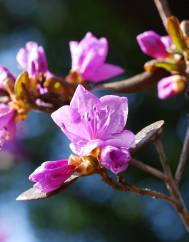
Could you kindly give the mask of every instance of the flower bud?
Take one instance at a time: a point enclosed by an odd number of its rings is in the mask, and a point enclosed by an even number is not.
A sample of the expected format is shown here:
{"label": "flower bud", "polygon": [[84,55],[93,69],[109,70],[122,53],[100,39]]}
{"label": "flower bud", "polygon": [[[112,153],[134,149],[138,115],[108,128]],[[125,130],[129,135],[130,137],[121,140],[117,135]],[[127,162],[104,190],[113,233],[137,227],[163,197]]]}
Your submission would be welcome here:
{"label": "flower bud", "polygon": [[111,146],[107,146],[103,148],[102,148],[101,152],[100,163],[106,168],[110,170],[114,173],[117,174],[127,169],[128,165],[129,165],[129,161],[131,158],[130,153],[127,149],[123,149]]}
{"label": "flower bud", "polygon": [[48,70],[48,64],[46,54],[42,46],[40,46],[35,42],[31,41],[26,43],[25,48],[21,48],[17,54],[17,56],[16,57],[19,64],[22,69],[28,71],[28,72],[30,76],[34,76],[38,75],[42,73],[46,73]]}
{"label": "flower bud", "polygon": [[48,161],[41,164],[41,166],[36,169],[29,177],[30,181],[36,182],[34,186],[38,189],[43,192],[51,192],[61,187],[64,183],[75,171],[75,166],[69,165],[67,160],[58,160],[54,161]]}
{"label": "flower bud", "polygon": [[178,75],[174,75],[161,79],[158,83],[158,96],[160,99],[164,99],[169,98],[176,95],[180,93],[184,90],[185,86],[185,84],[186,78],[182,76]]}
{"label": "flower bud", "polygon": [[[153,31],[147,31],[143,33],[142,33],[137,36],[137,41],[143,53],[150,56],[154,58],[165,58],[168,56],[168,52],[167,51],[166,46],[164,43],[165,39],[162,40],[160,35]],[[167,39],[166,42],[167,44]]]}

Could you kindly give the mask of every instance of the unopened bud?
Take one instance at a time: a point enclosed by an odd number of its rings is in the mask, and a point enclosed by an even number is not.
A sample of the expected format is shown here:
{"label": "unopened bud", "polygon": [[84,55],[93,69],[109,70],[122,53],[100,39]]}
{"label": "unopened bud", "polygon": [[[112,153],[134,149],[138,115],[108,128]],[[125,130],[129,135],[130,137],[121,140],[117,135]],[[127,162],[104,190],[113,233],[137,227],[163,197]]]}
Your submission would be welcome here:
{"label": "unopened bud", "polygon": [[184,90],[185,86],[186,78],[183,76],[178,75],[174,75],[161,79],[158,83],[158,96],[160,99],[164,99],[169,98],[176,95],[180,93]]}

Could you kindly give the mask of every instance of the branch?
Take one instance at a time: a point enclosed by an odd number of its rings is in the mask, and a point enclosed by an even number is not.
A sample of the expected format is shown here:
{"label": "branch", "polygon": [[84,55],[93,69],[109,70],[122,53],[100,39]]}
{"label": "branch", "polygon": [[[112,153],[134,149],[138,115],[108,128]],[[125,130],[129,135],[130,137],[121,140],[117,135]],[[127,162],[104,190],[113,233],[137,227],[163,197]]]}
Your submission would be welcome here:
{"label": "branch", "polygon": [[143,162],[133,159],[130,162],[130,164],[138,169],[139,169],[147,173],[151,174],[151,175],[156,177],[162,180],[166,180],[166,176],[160,171],[155,168],[152,167],[148,165],[143,163]]}
{"label": "branch", "polygon": [[154,143],[160,159],[164,172],[167,177],[167,179],[165,183],[168,190],[172,198],[176,200],[177,202],[177,204],[175,204],[175,207],[183,222],[187,231],[189,232],[189,214],[186,207],[178,187],[172,175],[170,165],[166,157],[163,145],[159,137]]}
{"label": "branch", "polygon": [[165,194],[161,193],[151,190],[148,188],[140,188],[136,186],[128,184],[119,174],[118,178],[118,182],[120,183],[116,183],[112,178],[108,176],[107,172],[104,170],[102,170],[99,172],[104,182],[109,185],[115,190],[122,192],[131,192],[139,195],[148,196],[152,197],[154,199],[158,199],[163,200],[175,205],[176,206],[178,205],[176,200]]}
{"label": "branch", "polygon": [[177,185],[179,185],[180,182],[182,178],[182,176],[184,172],[184,170],[188,156],[189,150],[189,119],[188,122],[186,134],[182,150],[179,161],[176,172],[175,177]]}
{"label": "branch", "polygon": [[154,0],[154,2],[156,6],[160,16],[164,25],[165,29],[167,29],[167,18],[171,16],[171,14],[168,4],[167,0]]}
{"label": "branch", "polygon": [[144,72],[127,79],[120,81],[108,83],[98,84],[96,85],[91,89],[96,90],[108,90],[121,93],[130,93],[137,92],[143,90],[148,86],[152,85],[155,83],[156,83],[162,78],[167,76],[167,72],[166,71],[162,69],[158,69],[153,73],[148,72]]}

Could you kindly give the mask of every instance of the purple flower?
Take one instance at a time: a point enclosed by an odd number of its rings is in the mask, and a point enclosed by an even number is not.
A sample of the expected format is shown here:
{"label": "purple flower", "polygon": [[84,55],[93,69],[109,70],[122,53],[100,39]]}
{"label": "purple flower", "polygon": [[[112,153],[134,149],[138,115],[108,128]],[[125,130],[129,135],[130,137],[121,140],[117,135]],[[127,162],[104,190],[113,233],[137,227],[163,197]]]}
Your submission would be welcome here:
{"label": "purple flower", "polygon": [[96,82],[100,82],[109,79],[118,75],[122,74],[124,71],[121,67],[110,64],[105,63],[106,57],[107,59],[108,49],[108,43],[106,38],[102,38],[98,39],[91,34],[93,33],[88,32],[83,39],[79,42],[75,41],[71,41],[70,43],[70,47],[72,62],[72,70],[75,71],[79,72],[84,80],[89,81]]}
{"label": "purple flower", "polygon": [[117,174],[127,169],[127,168],[129,164],[129,160],[131,159],[130,153],[127,149],[112,147],[114,146],[107,146],[104,148],[102,148],[101,155],[100,160],[101,158],[101,164],[106,168],[110,170],[114,173]]}
{"label": "purple flower", "polygon": [[164,99],[172,97],[180,93],[184,90],[185,86],[185,78],[181,76],[177,75],[173,75],[162,79],[158,82],[158,96],[160,99]]}
{"label": "purple flower", "polygon": [[1,65],[0,66],[0,89],[4,89],[4,87],[5,89],[4,84],[6,80],[10,80],[14,82],[15,82],[16,79],[14,75],[5,67]]}
{"label": "purple flower", "polygon": [[71,141],[70,147],[74,153],[80,156],[88,155],[93,150],[98,147],[103,148],[107,146],[111,146],[119,148],[128,150],[130,148],[135,146],[135,136],[132,132],[128,130],[124,130],[125,125],[127,120],[128,110],[128,102],[126,97],[122,97],[110,95],[103,96],[100,99],[85,89],[83,86],[79,85],[77,88],[69,106],[67,105],[62,107],[53,113],[52,117],[55,122],[62,130]]}
{"label": "purple flower", "polygon": [[42,46],[40,46],[35,42],[34,42],[31,41],[26,43],[25,48],[21,48],[18,52],[16,57],[18,62],[22,69],[28,71],[29,75],[31,76],[35,76],[42,73],[45,74],[48,70],[48,65],[46,55],[44,50]]}
{"label": "purple flower", "polygon": [[160,35],[153,31],[147,31],[143,33],[142,33],[137,36],[137,41],[143,53],[150,56],[150,57],[157,58],[166,58],[168,55],[168,50],[171,48],[173,48],[173,44],[169,36],[165,36],[161,37]]}
{"label": "purple flower", "polygon": [[35,187],[41,191],[46,193],[51,192],[60,188],[69,177],[73,174],[75,170],[75,166],[71,165],[69,165],[67,160],[57,160],[55,161],[48,161],[41,164],[41,166],[36,169],[29,177],[30,181],[36,182],[34,186]]}
{"label": "purple flower", "polygon": [[16,111],[11,109],[10,108],[8,105],[1,104],[0,107],[0,146],[2,146],[5,142],[6,141],[13,139],[13,138],[15,135],[16,126],[15,121]]}

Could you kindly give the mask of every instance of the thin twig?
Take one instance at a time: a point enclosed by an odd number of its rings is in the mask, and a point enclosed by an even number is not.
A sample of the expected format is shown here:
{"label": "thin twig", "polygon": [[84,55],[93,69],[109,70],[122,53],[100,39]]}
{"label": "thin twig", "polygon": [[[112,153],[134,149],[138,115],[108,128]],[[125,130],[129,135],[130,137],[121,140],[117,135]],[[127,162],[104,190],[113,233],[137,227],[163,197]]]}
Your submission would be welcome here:
{"label": "thin twig", "polygon": [[169,8],[167,0],[154,0],[156,6],[158,10],[160,16],[164,25],[165,29],[167,29],[167,18],[171,16],[170,8]]}
{"label": "thin twig", "polygon": [[167,159],[164,149],[163,145],[160,139],[160,137],[158,137],[154,142],[155,147],[159,155],[160,161],[165,174],[169,177],[173,175],[172,174],[170,167],[169,161]]}
{"label": "thin twig", "polygon": [[130,192],[135,193],[139,195],[144,195],[149,196],[155,199],[160,199],[166,201],[170,203],[176,204],[177,202],[169,196],[165,194],[161,193],[151,190],[148,188],[140,188],[136,186],[128,184],[125,180],[124,182],[123,179],[121,176],[117,176],[119,177],[119,182],[121,183],[117,184],[112,178],[111,179],[105,171],[103,174],[101,174],[104,181],[114,189],[123,192]]}
{"label": "thin twig", "polygon": [[99,173],[101,176],[104,182],[110,186],[115,190],[122,192],[131,192],[139,195],[148,196],[152,197],[154,199],[158,199],[163,200],[175,205],[175,206],[178,205],[176,200],[165,194],[155,191],[151,190],[148,188],[140,188],[136,186],[128,184],[125,180],[124,182],[122,176],[118,176],[119,180],[119,183],[116,183],[112,178],[108,176],[107,172],[105,170],[101,170]]}
{"label": "thin twig", "polygon": [[161,143],[160,136],[154,143],[160,159],[164,172],[167,177],[167,179],[165,183],[168,191],[173,199],[177,200],[178,203],[174,205],[183,222],[187,231],[189,232],[189,214],[185,205],[184,201],[178,188],[176,182],[173,177],[171,170],[169,161],[167,159],[162,142]]}
{"label": "thin twig", "polygon": [[153,73],[145,72],[139,74],[127,79],[120,81],[115,82],[98,84],[93,87],[92,90],[107,90],[122,93],[131,93],[140,91],[146,89],[146,87],[158,82],[160,79],[167,76],[167,72],[166,71],[162,69],[159,69]]}
{"label": "thin twig", "polygon": [[184,170],[188,156],[189,150],[189,119],[188,122],[186,134],[182,150],[179,161],[176,172],[175,177],[177,184],[178,186],[182,178],[184,171]]}
{"label": "thin twig", "polygon": [[143,162],[133,159],[130,162],[130,164],[138,169],[139,169],[147,173],[151,174],[151,175],[156,177],[162,180],[166,180],[166,176],[160,171],[159,170],[148,165],[143,163]]}

